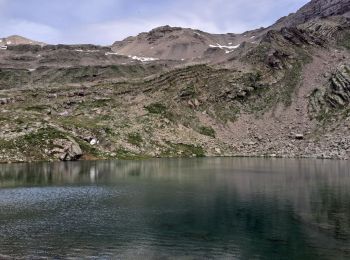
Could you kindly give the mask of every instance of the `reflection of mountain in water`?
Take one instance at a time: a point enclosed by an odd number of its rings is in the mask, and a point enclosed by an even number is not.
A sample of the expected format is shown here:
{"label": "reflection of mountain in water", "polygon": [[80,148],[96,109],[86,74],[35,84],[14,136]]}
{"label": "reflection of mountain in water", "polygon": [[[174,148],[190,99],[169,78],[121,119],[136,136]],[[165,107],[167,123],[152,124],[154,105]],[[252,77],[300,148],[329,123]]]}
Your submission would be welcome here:
{"label": "reflection of mountain in water", "polygon": [[[328,258],[349,256],[348,243],[350,239],[350,175],[348,162],[331,161],[243,159],[216,159],[89,162],[20,165],[4,165],[0,167],[0,186],[4,188],[27,186],[36,186],[47,194],[48,198],[54,194],[57,201],[48,203],[44,208],[55,205],[53,211],[64,211],[74,200],[74,208],[83,211],[74,216],[79,217],[79,225],[90,234],[99,233],[109,237],[122,236],[125,249],[141,243],[148,254],[159,252],[171,244],[176,252],[191,251],[193,245],[205,248],[213,247],[213,252],[205,251],[210,255],[238,255],[243,258],[258,256],[278,257],[281,253],[299,259],[319,258],[322,254]],[[80,230],[75,227],[76,223],[69,219],[66,223],[65,233],[69,231],[70,243],[78,239]],[[113,247],[114,240],[106,239],[96,241],[96,248],[106,245]],[[68,186],[77,187],[74,193]],[[63,194],[55,190],[63,187]],[[55,231],[55,217],[51,226]],[[80,189],[84,189],[84,194],[79,195]],[[70,216],[69,210],[63,215]],[[146,237],[138,237],[140,232]]]}

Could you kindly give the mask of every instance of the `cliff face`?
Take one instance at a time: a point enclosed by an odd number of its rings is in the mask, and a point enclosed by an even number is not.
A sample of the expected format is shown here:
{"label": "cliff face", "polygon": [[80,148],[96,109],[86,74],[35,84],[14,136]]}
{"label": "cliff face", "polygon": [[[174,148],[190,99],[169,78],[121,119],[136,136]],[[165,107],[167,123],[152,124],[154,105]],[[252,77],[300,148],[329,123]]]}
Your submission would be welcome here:
{"label": "cliff face", "polygon": [[348,159],[350,154],[350,140],[348,136],[350,108],[349,63],[350,38],[349,1],[328,1],[320,0],[311,2],[294,14],[282,19],[270,28],[256,30],[240,35],[232,34],[214,35],[196,30],[164,26],[117,43],[110,47],[87,45],[8,45],[7,50],[0,50],[0,161],[65,160],[72,159],[169,157],[178,156],[262,156],[338,158]]}
{"label": "cliff face", "polygon": [[276,28],[295,26],[302,24],[314,19],[322,19],[333,16],[338,16],[340,15],[349,16],[350,8],[350,2],[347,0],[312,0],[295,13],[288,16],[280,19],[276,24],[271,27]]}

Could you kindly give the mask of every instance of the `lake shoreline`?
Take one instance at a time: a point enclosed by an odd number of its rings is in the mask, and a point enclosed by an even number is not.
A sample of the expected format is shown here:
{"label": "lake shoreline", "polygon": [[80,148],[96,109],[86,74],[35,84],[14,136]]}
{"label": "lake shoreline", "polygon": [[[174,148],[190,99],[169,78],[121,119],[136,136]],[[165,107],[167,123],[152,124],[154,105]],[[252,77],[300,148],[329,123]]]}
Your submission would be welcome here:
{"label": "lake shoreline", "polygon": [[145,160],[164,159],[192,159],[209,158],[207,159],[214,158],[243,158],[260,159],[258,158],[265,159],[301,159],[320,160],[343,161],[348,161],[348,158],[344,158],[311,156],[284,156],[264,155],[258,156],[260,155],[228,155],[226,156],[208,156],[194,157],[196,156],[190,157],[149,157],[127,158],[94,158],[74,160],[69,161],[55,160],[39,160],[17,161],[0,161],[0,165],[13,164],[41,163],[47,163],[70,162],[80,162],[103,161],[141,161]]}

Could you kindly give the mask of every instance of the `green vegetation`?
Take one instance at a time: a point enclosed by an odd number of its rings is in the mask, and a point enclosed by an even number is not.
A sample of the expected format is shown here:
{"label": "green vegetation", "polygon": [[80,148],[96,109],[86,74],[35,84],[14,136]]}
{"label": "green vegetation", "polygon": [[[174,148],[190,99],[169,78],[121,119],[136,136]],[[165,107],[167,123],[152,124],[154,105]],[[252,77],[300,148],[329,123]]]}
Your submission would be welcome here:
{"label": "green vegetation", "polygon": [[120,148],[115,151],[114,151],[116,155],[115,157],[119,159],[126,160],[138,160],[150,158],[149,156],[137,154],[127,150],[123,148]]}
{"label": "green vegetation", "polygon": [[215,138],[216,136],[215,130],[211,127],[201,126],[199,129],[199,133],[203,135],[209,136],[210,137]]}
{"label": "green vegetation", "polygon": [[242,77],[241,81],[247,85],[247,86],[252,87],[255,89],[259,87],[259,82],[261,81],[262,77],[262,73],[259,71],[255,71],[257,72],[247,73],[242,76]]}
{"label": "green vegetation", "polygon": [[52,143],[54,139],[66,139],[66,136],[61,132],[53,128],[49,127],[40,129],[36,132],[33,132],[15,139],[11,140],[0,140],[0,149],[7,149],[9,154],[13,153],[16,154],[19,150],[26,158],[30,159],[41,160],[45,160],[46,156],[44,152],[45,149],[53,149],[53,143]]}
{"label": "green vegetation", "polygon": [[224,104],[218,103],[213,106],[213,109],[215,113],[208,111],[208,114],[213,117],[219,121],[223,123],[226,123],[230,121],[233,122],[237,120],[239,116],[240,112],[240,109],[238,104],[230,103]]}
{"label": "green vegetation", "polygon": [[205,157],[205,152],[203,148],[203,147],[190,144],[177,143],[173,143],[167,142],[167,143],[169,147],[167,151],[163,152],[162,157],[173,157],[171,156],[178,157],[193,157],[191,156],[200,157]]}
{"label": "green vegetation", "polygon": [[266,54],[269,51],[270,47],[268,43],[262,43],[260,44],[247,53],[247,55],[242,58],[242,61],[247,61],[253,64],[264,62],[266,58]]}
{"label": "green vegetation", "polygon": [[282,95],[281,96],[281,100],[284,104],[288,106],[291,105],[293,93],[295,92],[295,90],[301,79],[302,66],[303,65],[298,62],[294,64],[293,64],[291,69],[286,70],[285,75],[282,81],[284,85],[284,89],[281,91]]}
{"label": "green vegetation", "polygon": [[43,112],[45,110],[49,108],[49,106],[45,105],[35,105],[33,106],[27,107],[26,110],[29,111]]}
{"label": "green vegetation", "polygon": [[346,48],[350,50],[350,32],[345,32],[347,33],[344,33],[340,39],[338,41],[338,45],[339,45]]}
{"label": "green vegetation", "polygon": [[106,127],[102,121],[101,123],[101,118],[99,117],[95,118],[91,118],[86,116],[68,116],[66,117],[60,117],[56,119],[60,124],[68,128],[70,128],[73,126],[90,130],[97,133],[98,131],[103,129]]}
{"label": "green vegetation", "polygon": [[141,145],[143,141],[142,136],[138,133],[129,133],[128,136],[128,142],[133,145],[137,146],[141,146]]}
{"label": "green vegetation", "polygon": [[22,140],[23,144],[27,144],[31,146],[41,146],[45,141],[50,140],[61,138],[66,139],[66,136],[61,132],[53,128],[50,127],[41,129],[37,132],[35,132],[25,135]]}
{"label": "green vegetation", "polygon": [[189,99],[194,98],[196,93],[195,89],[193,85],[189,86],[182,90],[181,91],[179,94],[179,97],[183,99]]}
{"label": "green vegetation", "polygon": [[147,106],[145,106],[145,108],[149,113],[154,114],[160,114],[164,115],[166,113],[167,109],[168,108],[164,105],[160,103],[153,103]]}
{"label": "green vegetation", "polygon": [[75,140],[79,145],[84,154],[84,157],[89,158],[97,159],[98,158],[103,159],[101,158],[106,158],[107,156],[106,154],[98,150],[96,147],[92,146],[88,143],[80,139],[75,139]]}

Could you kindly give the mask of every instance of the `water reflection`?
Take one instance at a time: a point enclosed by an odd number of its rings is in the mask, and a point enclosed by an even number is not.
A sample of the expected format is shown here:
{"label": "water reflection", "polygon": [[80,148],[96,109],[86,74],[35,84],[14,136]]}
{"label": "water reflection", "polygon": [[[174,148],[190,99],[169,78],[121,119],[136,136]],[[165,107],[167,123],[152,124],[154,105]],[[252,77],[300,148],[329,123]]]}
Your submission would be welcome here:
{"label": "water reflection", "polygon": [[213,159],[85,162],[68,163],[0,165],[0,241],[0,252],[5,255],[18,256],[42,256],[73,257],[80,256],[99,257],[142,258],[146,256],[150,258],[184,257],[193,258],[213,257],[218,258],[233,257],[241,259],[255,258],[260,259],[345,259],[350,257],[350,178],[349,163],[341,161],[250,159],[213,158]]}

